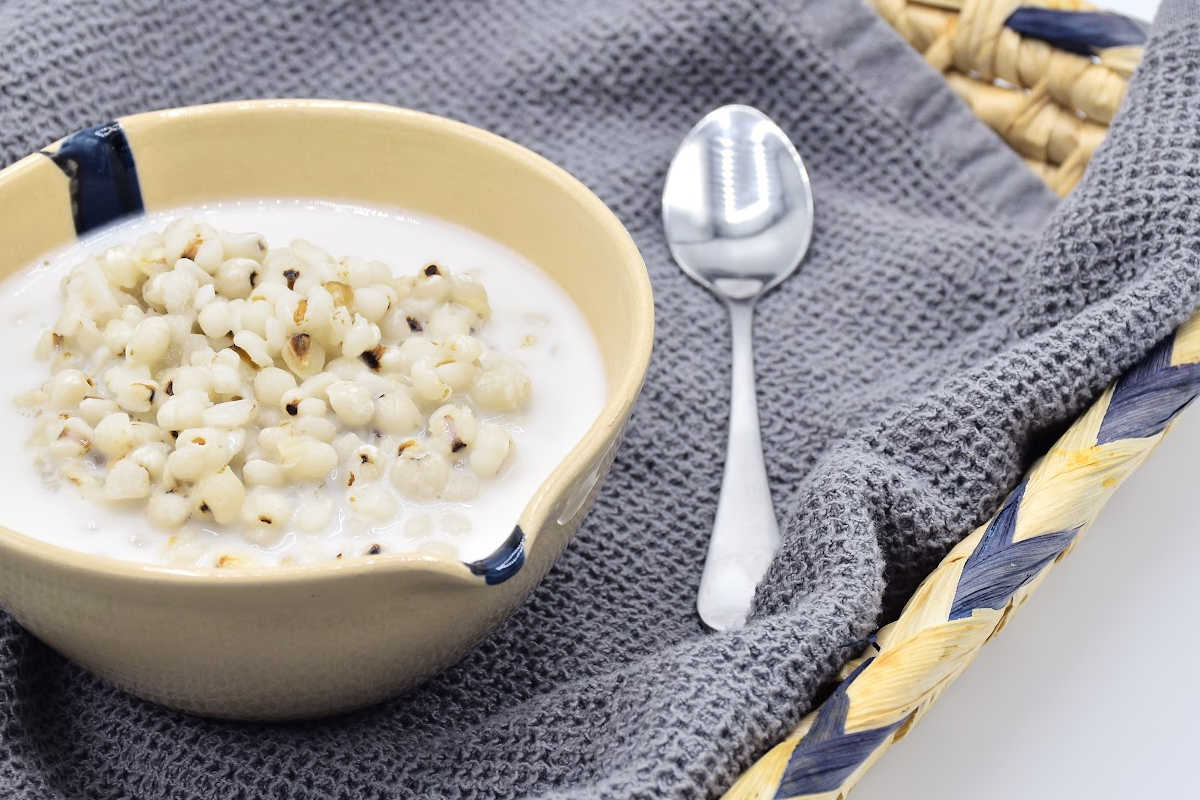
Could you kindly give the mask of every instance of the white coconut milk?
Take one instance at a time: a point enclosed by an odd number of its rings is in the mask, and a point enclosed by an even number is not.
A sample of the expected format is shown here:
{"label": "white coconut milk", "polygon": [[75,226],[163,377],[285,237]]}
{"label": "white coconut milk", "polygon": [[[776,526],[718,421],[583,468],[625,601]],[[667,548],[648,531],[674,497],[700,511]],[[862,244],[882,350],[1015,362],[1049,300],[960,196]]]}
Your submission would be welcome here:
{"label": "white coconut milk", "polygon": [[[421,549],[468,561],[490,554],[508,535],[531,496],[596,419],[605,398],[605,375],[598,348],[584,317],[563,290],[544,273],[512,251],[470,230],[430,217],[404,211],[361,207],[314,201],[275,200],[217,204],[157,213],[115,225],[81,240],[0,282],[0,321],[6,342],[0,350],[0,374],[4,374],[0,415],[0,483],[4,486],[0,526],[70,549],[135,561],[183,566],[211,566],[224,554],[255,564],[304,563],[363,554],[376,543],[384,554]],[[420,502],[399,497],[399,515],[385,524],[367,525],[347,509],[341,486],[305,489],[297,504],[318,497],[336,505],[330,523],[320,531],[304,532],[294,525],[271,544],[255,544],[235,529],[194,522],[177,531],[156,530],[141,511],[84,498],[72,485],[50,486],[38,471],[27,443],[33,425],[32,414],[15,406],[13,397],[46,381],[48,366],[33,355],[38,337],[54,322],[61,309],[59,282],[84,256],[136,238],[180,216],[189,216],[224,230],[261,232],[273,248],[301,237],[336,255],[383,260],[396,275],[413,273],[426,263],[442,263],[454,271],[474,273],[487,289],[493,315],[479,335],[493,347],[518,359],[532,383],[531,400],[523,412],[487,417],[502,424],[514,439],[515,453],[498,479],[486,483],[470,503]]]}

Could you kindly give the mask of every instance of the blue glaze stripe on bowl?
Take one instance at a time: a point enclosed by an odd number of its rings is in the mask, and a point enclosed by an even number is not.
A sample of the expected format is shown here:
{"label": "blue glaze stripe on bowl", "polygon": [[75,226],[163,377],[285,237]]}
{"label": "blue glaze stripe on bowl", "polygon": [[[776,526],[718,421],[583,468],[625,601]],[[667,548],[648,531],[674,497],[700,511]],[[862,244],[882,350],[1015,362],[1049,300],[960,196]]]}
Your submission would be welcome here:
{"label": "blue glaze stripe on bowl", "polygon": [[43,151],[68,177],[72,213],[76,234],[81,235],[128,215],[142,213],[144,209],[136,168],[131,148],[119,122],[113,121],[78,131],[65,139],[57,151],[52,153]]}
{"label": "blue glaze stripe on bowl", "polygon": [[516,525],[507,539],[491,554],[480,560],[464,563],[473,574],[483,576],[488,586],[502,583],[510,578],[520,570],[525,560],[525,536],[520,525]]}
{"label": "blue glaze stripe on bowl", "polygon": [[1084,55],[1094,55],[1105,48],[1145,44],[1147,32],[1140,23],[1130,18],[1115,13],[1070,11],[1033,7],[1019,7],[1006,19],[1005,26],[1020,34],[1045,41],[1062,50]]}

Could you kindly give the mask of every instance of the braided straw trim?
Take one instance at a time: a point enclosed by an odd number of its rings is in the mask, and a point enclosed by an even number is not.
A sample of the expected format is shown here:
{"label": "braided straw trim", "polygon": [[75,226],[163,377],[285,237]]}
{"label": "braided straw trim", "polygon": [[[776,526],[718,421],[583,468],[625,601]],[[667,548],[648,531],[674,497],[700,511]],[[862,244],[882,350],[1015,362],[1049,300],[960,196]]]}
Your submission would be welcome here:
{"label": "braided straw trim", "polygon": [[1174,418],[1200,391],[1200,317],[1199,313],[1107,390],[1031,469],[994,517],[953,548],[910,598],[898,620],[880,629],[868,653],[844,666],[842,683],[818,709],[808,715],[790,736],[755,763],[724,796],[726,800],[841,800],[891,743],[903,737],[945,689],[975,658],[983,644],[1001,630],[1058,561],[1068,554],[1123,480],[1139,467],[1164,436]]}
{"label": "braided straw trim", "polygon": [[1034,5],[1060,10],[1089,11],[1095,8],[1082,0],[870,0],[878,12],[937,69],[972,110],[1023,156],[1056,193],[1065,194],[1078,182],[1092,154],[1101,141],[1125,93],[1128,77],[1141,59],[1142,47],[1115,47],[1102,51],[1097,59],[1059,50],[1047,43],[1023,36],[1003,26],[1016,7]]}

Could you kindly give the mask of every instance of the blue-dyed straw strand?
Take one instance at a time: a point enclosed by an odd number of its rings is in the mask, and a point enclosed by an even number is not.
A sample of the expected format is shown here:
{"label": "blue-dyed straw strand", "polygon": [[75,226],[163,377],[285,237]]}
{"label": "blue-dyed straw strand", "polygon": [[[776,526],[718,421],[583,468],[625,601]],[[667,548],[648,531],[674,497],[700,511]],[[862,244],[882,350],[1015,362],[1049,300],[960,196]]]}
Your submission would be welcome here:
{"label": "blue-dyed straw strand", "polygon": [[1068,11],[1026,6],[1017,9],[1006,19],[1005,26],[1020,34],[1045,41],[1062,50],[1084,55],[1098,55],[1101,50],[1112,47],[1143,45],[1147,39],[1147,31],[1141,23],[1125,16],[1109,12]]}

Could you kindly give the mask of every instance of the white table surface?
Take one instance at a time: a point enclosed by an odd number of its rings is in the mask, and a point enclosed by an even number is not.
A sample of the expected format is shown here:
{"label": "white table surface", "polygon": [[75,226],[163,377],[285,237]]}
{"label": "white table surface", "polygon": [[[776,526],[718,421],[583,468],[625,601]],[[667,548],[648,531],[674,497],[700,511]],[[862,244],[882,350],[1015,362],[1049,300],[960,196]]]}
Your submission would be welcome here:
{"label": "white table surface", "polygon": [[1052,800],[1200,797],[1196,747],[1199,742],[1200,690],[1196,662],[1200,649],[1193,623],[1200,615],[1196,568],[1200,561],[1200,468],[1200,405],[1186,410],[1160,447],[1118,492],[1070,556],[1057,565],[1030,599],[905,739],[895,744],[865,776],[851,800]]}
{"label": "white table surface", "polygon": [[[1072,554],[1055,568],[1031,599],[905,739],[894,745],[863,779],[852,800],[1053,800],[1200,797],[1197,746],[1200,742],[1200,646],[1193,622],[1200,618],[1200,534],[1200,406],[1188,410],[1149,461],[1122,487]],[[1110,0],[1104,5],[1151,20],[1157,0]]]}
{"label": "white table surface", "polygon": [[1122,13],[1138,17],[1147,21],[1152,20],[1160,0],[1090,0],[1095,4]]}

